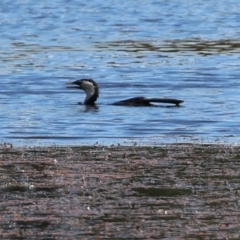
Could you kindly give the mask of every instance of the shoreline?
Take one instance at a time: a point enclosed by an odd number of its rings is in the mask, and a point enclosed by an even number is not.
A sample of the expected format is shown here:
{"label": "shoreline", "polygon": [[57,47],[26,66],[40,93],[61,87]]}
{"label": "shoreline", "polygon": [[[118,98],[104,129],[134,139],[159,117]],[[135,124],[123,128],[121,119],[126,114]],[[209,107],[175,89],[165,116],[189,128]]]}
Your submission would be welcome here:
{"label": "shoreline", "polygon": [[145,148],[154,148],[166,146],[178,147],[181,146],[212,146],[216,147],[221,146],[225,146],[240,147],[240,143],[234,142],[230,143],[226,142],[200,142],[202,143],[196,142],[187,142],[171,143],[167,142],[148,144],[139,144],[138,142],[134,142],[125,144],[116,143],[108,144],[100,144],[98,143],[90,144],[41,144],[31,145],[33,144],[27,144],[17,145],[19,144],[14,145],[13,143],[8,142],[0,143],[0,149],[5,148],[13,149],[30,148],[67,148],[86,147],[90,147],[88,148],[95,147],[111,148],[113,147],[126,148],[130,147]]}

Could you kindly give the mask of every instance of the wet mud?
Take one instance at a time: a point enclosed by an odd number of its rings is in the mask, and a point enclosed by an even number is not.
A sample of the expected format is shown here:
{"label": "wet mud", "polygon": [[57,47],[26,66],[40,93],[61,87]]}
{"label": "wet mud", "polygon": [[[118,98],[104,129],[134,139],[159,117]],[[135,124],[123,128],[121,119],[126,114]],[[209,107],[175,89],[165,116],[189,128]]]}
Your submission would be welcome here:
{"label": "wet mud", "polygon": [[122,146],[109,146],[35,147],[15,148],[11,145],[3,144],[0,148],[0,238],[5,239],[175,239],[240,239],[240,147],[229,145],[208,145],[186,144],[164,145],[156,147]]}

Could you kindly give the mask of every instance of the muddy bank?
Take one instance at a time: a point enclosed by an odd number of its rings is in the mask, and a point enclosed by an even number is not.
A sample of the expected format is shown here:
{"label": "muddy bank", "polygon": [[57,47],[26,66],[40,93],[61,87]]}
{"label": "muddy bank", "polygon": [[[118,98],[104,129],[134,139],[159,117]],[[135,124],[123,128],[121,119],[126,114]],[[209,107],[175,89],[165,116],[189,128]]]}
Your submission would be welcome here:
{"label": "muddy bank", "polygon": [[0,214],[0,239],[160,239],[164,238],[201,239],[239,239],[240,235],[240,146],[179,144],[154,147],[140,147],[136,146],[128,147],[119,146],[103,147],[103,146],[15,148],[10,145],[1,145],[0,150]]}

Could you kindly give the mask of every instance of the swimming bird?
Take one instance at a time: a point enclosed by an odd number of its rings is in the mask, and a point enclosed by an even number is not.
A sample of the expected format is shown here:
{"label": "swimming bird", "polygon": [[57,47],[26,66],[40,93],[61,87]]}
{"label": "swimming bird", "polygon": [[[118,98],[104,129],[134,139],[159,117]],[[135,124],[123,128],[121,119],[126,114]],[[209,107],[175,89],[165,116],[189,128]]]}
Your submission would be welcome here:
{"label": "swimming bird", "polygon": [[[133,97],[135,98],[131,98],[113,103],[112,105],[127,106],[157,106],[152,104],[153,103],[159,103],[174,104],[179,107],[182,102],[185,102],[182,100],[166,98],[155,98],[137,97]],[[86,105],[90,106],[94,106],[99,96],[99,89],[98,85],[94,80],[90,79],[82,79],[69,83],[75,86],[73,86],[73,87],[81,89],[85,92],[86,96],[84,101],[83,104]]]}

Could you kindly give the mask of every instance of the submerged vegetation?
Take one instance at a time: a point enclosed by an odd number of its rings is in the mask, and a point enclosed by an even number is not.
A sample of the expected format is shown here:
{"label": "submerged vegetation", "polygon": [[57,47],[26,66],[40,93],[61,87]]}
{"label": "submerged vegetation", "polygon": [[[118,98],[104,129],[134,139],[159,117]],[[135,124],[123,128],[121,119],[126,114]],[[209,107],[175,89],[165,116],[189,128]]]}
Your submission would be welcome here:
{"label": "submerged vegetation", "polygon": [[180,52],[193,52],[197,54],[204,55],[211,55],[223,53],[227,54],[227,53],[231,54],[234,53],[239,52],[240,46],[239,39],[231,39],[209,40],[197,38],[192,38],[188,39],[181,39],[161,41],[144,41],[128,40],[114,41],[101,43],[96,43],[95,46],[98,49],[103,51],[105,50],[114,49],[119,51],[128,52],[142,52],[147,51],[163,53]]}

